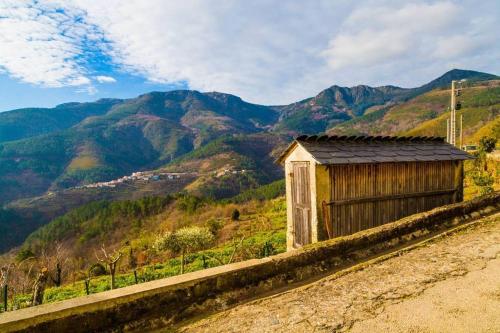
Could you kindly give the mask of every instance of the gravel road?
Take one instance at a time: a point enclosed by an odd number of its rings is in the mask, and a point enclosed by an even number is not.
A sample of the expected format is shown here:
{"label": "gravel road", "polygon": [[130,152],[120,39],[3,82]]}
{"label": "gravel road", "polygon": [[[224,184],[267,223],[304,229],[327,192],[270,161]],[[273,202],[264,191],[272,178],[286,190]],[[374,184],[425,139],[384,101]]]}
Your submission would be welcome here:
{"label": "gravel road", "polygon": [[250,302],[200,320],[186,324],[178,329],[182,332],[396,332],[500,332],[500,212],[448,235],[427,242],[390,258],[360,265],[347,274],[333,274],[316,282],[269,297]]}

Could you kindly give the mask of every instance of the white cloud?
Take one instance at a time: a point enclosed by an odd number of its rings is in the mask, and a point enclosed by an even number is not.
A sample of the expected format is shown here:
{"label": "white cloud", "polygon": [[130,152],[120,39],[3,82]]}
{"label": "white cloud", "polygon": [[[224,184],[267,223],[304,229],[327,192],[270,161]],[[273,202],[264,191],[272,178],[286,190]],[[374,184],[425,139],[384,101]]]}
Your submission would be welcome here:
{"label": "white cloud", "polygon": [[98,91],[96,87],[92,85],[87,85],[83,86],[77,87],[75,91],[78,93],[83,93],[91,96],[97,94]]}
{"label": "white cloud", "polygon": [[[445,2],[425,2],[413,3],[395,2],[377,3],[371,2],[354,10],[343,23],[338,34],[331,38],[329,46],[323,53],[331,69],[340,76],[351,73],[350,78],[367,83],[390,84],[402,84],[408,86],[414,86],[432,79],[446,71],[455,67],[491,71],[500,70],[498,39],[494,32],[498,24],[497,16],[500,7],[492,2],[485,1],[480,4],[468,1],[462,3],[443,1]],[[493,55],[497,56],[497,61],[487,62]]]}
{"label": "white cloud", "polygon": [[112,77],[108,76],[104,76],[100,75],[101,76],[96,76],[95,79],[100,83],[115,83],[116,81],[117,80]]}
{"label": "white cloud", "polygon": [[[186,0],[182,1],[140,0],[72,0],[67,2],[20,5],[9,2],[0,6],[0,69],[23,81],[48,86],[80,85],[84,87],[91,86],[91,79],[101,83],[115,79],[97,75],[83,60],[95,50],[105,53],[120,70],[142,76],[153,82],[174,83],[187,82],[190,88],[205,91],[216,90],[235,94],[253,102],[274,104],[290,102],[313,95],[331,84],[353,85],[358,84],[396,84],[411,86],[423,83],[454,67],[498,72],[500,55],[497,31],[500,5],[494,1],[383,1],[296,1],[290,0],[222,1]],[[64,12],[53,10],[63,6]]]}
{"label": "white cloud", "polygon": [[47,1],[42,4],[29,1],[9,1],[0,3],[0,68],[12,76],[24,82],[50,87],[76,86],[89,85],[90,81],[87,76],[85,67],[78,60],[85,51],[82,47],[82,41],[87,38],[88,33],[94,28],[84,22],[78,22],[75,18],[82,15],[82,11],[68,10],[63,12],[59,10],[59,5],[53,1]]}
{"label": "white cloud", "polygon": [[[147,1],[107,2],[77,1],[87,11],[92,22],[101,27],[113,46],[111,53],[114,60],[127,70],[143,75],[153,81],[166,82],[187,81],[190,87],[201,90],[216,90],[233,93],[252,101],[263,103],[285,103],[309,96],[334,83],[350,85],[362,83],[397,83],[413,85],[429,80],[449,69],[452,64],[482,70],[481,58],[494,47],[481,43],[485,50],[478,49],[478,39],[490,40],[496,36],[483,37],[496,25],[487,22],[488,16],[498,23],[495,14],[499,6],[492,2],[480,5],[470,2],[419,2],[377,1],[340,2],[322,1],[296,2],[292,1],[212,2],[194,0],[180,2]],[[467,21],[468,17],[482,18],[475,22]],[[497,60],[490,68],[500,68]],[[450,40],[459,35],[454,43]]]}
{"label": "white cloud", "polygon": [[[189,1],[175,2],[153,1],[93,1],[75,2],[87,11],[89,20],[100,27],[112,45],[111,58],[125,70],[142,75],[155,82],[173,83],[185,80],[191,88],[205,91],[215,90],[233,93],[255,102],[278,103],[300,96],[306,97],[324,87],[326,82],[312,82],[307,87],[303,84],[309,75],[326,66],[320,54],[329,34],[323,22],[342,20],[342,12],[334,9],[330,2],[317,2],[311,6],[307,3],[258,1],[252,2],[225,2]],[[341,5],[340,9],[349,5]]]}
{"label": "white cloud", "polygon": [[432,34],[439,36],[441,31],[445,31],[460,23],[460,13],[456,5],[448,2],[430,4],[407,4],[397,8],[392,6],[363,7],[354,11],[346,20],[339,34],[330,41],[330,46],[324,53],[333,69],[337,69],[352,66],[368,66],[418,54],[434,46]]}

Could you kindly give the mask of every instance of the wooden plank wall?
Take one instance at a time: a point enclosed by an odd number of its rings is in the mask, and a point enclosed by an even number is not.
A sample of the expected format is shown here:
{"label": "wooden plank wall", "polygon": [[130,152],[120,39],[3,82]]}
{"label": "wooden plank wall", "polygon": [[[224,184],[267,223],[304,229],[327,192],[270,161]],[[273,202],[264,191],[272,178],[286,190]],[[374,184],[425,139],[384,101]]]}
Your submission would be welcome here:
{"label": "wooden plank wall", "polygon": [[[444,161],[440,162],[420,162],[344,165],[330,165],[331,194],[332,202],[329,206],[329,215],[332,225],[333,237],[351,234],[361,230],[381,225],[415,213],[429,210],[435,207],[455,202],[459,196],[455,193],[451,193],[384,200],[371,200],[370,197],[380,197],[454,189],[459,188],[459,184],[462,180],[457,178],[457,169],[462,167],[461,162]],[[335,204],[336,202],[358,198],[368,198],[366,202]]]}

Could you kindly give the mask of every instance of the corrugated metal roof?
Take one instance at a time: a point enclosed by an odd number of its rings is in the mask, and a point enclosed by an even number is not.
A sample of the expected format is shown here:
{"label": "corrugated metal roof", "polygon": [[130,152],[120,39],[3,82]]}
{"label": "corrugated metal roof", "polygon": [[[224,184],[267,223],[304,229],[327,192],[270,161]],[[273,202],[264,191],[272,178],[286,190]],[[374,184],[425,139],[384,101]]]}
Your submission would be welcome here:
{"label": "corrugated metal roof", "polygon": [[429,161],[460,160],[471,159],[471,155],[445,142],[443,138],[435,137],[426,137],[356,136],[306,136],[304,135],[296,138],[292,144],[286,149],[278,160],[278,162],[283,162],[286,157],[296,144],[300,144],[317,160],[319,164],[354,164],[396,162]]}

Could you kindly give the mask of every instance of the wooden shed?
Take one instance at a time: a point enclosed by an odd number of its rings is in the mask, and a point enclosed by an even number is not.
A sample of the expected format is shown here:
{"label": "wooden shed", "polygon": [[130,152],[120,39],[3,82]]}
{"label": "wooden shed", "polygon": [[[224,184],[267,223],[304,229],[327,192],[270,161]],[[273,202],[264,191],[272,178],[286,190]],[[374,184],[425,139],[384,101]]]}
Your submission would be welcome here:
{"label": "wooden shed", "polygon": [[469,154],[445,142],[443,138],[427,137],[366,137],[324,136],[301,136],[295,139],[278,159],[279,163],[284,164],[286,177],[287,223],[287,249],[326,239],[350,234],[396,220],[409,215],[463,200],[463,160],[471,158]]}

